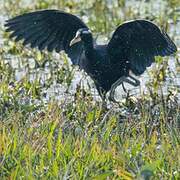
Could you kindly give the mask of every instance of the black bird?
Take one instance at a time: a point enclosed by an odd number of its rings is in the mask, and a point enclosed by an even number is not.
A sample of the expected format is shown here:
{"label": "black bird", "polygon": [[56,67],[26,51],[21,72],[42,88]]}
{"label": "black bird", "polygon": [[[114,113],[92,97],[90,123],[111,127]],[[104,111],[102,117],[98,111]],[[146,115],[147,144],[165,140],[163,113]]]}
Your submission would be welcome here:
{"label": "black bird", "polygon": [[101,97],[104,99],[107,92],[110,91],[110,100],[115,101],[114,94],[116,87],[125,82],[137,87],[141,83],[129,74],[130,70],[136,75],[141,75],[155,60],[155,56],[168,56],[176,52],[177,50],[176,46],[165,31],[159,29],[156,25],[149,21],[145,20],[135,20],[123,23],[115,30],[109,43],[104,45],[97,45],[94,41],[91,32],[85,23],[84,23],[77,17],[71,14],[57,10],[42,10],[39,11],[28,13],[15,17],[6,21],[5,28],[6,26],[6,31],[11,32],[10,38],[15,37],[15,42],[24,39],[23,44],[24,45],[30,44],[32,48],[36,47],[40,50],[46,49],[50,52],[54,50],[57,52],[64,50],[71,60],[74,65],[77,65],[87,73],[92,78]]}

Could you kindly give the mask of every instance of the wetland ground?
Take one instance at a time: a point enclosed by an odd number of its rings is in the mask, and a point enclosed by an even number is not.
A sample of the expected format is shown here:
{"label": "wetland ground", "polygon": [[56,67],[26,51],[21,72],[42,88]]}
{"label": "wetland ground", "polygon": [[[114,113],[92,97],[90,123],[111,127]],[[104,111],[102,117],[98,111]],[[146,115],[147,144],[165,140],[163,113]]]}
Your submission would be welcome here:
{"label": "wetland ground", "polygon": [[[127,179],[180,179],[180,55],[179,51],[180,43],[180,2],[176,0],[137,0],[92,0],[86,1],[78,0],[1,0],[0,7],[0,122],[0,179]],[[79,71],[77,67],[72,67],[67,57],[63,54],[42,52],[22,46],[21,43],[15,43],[8,38],[8,33],[4,32],[4,23],[6,19],[27,12],[46,8],[60,9],[77,15],[83,19],[92,30],[99,43],[107,42],[116,26],[125,21],[135,19],[147,19],[152,21],[160,27],[165,29],[178,47],[178,51],[173,57],[156,58],[156,64],[152,65],[140,78],[141,86],[137,88],[128,87],[129,94],[123,93],[122,89],[118,87],[116,95],[119,99],[119,104],[108,103],[108,108],[104,109],[91,80],[85,73]]]}

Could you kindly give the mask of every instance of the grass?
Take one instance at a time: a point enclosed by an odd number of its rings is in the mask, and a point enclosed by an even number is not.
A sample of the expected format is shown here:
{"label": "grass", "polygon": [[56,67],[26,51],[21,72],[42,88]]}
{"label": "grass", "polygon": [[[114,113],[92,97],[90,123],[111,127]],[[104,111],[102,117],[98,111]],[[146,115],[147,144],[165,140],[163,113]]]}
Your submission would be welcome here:
{"label": "grass", "polygon": [[[92,86],[84,88],[79,83],[74,94],[69,91],[76,70],[69,65],[67,57],[63,54],[59,55],[45,52],[40,53],[36,50],[25,48],[19,43],[15,43],[9,40],[2,27],[1,33],[3,37],[3,41],[0,47],[0,179],[127,179],[180,179],[180,117],[179,88],[175,85],[175,79],[179,80],[179,53],[174,57],[175,65],[174,72],[168,70],[167,62],[170,58],[157,58],[157,65],[149,71],[149,79],[146,91],[141,91],[138,96],[127,95],[117,104],[108,103],[108,108],[104,108],[101,101],[95,100],[91,90]],[[5,17],[10,17],[25,12],[37,9],[56,8],[77,14],[83,17],[96,35],[110,37],[110,33],[119,24],[125,20],[136,18],[144,18],[153,20],[160,26],[166,28],[177,42],[178,32],[171,29],[171,25],[177,27],[179,16],[177,9],[180,1],[162,1],[161,11],[155,11],[154,1],[147,2],[139,1],[128,5],[125,1],[99,1],[92,0],[88,2],[81,1],[77,2],[72,0],[64,1],[52,0],[44,1],[40,0],[24,5],[21,0],[12,1],[7,0],[0,7]],[[48,90],[54,82],[61,85],[65,90],[63,97],[57,100],[54,96],[47,96]],[[170,79],[166,88],[167,92],[165,94],[163,85],[166,79]],[[22,71],[22,77],[16,75]]]}

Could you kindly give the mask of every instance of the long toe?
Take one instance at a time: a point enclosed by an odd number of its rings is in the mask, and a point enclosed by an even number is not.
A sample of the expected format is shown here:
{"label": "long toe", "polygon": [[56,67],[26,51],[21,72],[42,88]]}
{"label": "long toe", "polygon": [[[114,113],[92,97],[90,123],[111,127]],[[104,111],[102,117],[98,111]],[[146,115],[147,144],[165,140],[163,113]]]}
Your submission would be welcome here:
{"label": "long toe", "polygon": [[111,94],[111,92],[108,98],[110,102],[111,101],[115,103],[118,103],[118,101],[116,101],[114,94],[115,93]]}

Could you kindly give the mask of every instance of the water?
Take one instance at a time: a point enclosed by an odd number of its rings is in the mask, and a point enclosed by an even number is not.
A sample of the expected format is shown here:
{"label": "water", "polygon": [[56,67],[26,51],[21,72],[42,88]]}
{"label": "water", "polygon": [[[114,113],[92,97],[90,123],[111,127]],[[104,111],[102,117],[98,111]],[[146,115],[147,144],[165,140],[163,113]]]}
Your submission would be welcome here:
{"label": "water", "polygon": [[[57,82],[55,77],[54,80],[48,88],[44,87],[42,92],[43,92],[44,101],[48,102],[52,99],[60,100],[66,98],[71,98],[76,91],[77,85],[81,84],[85,89],[89,87],[89,83],[91,87],[91,92],[94,96],[94,99],[99,99],[97,92],[94,87],[92,80],[86,76],[84,72],[80,71],[76,68],[77,69],[75,73],[71,84],[68,88],[68,94],[67,91],[67,85],[58,83]],[[47,64],[45,68],[35,68],[35,62],[33,58],[26,59],[24,60],[17,56],[8,55],[5,57],[5,61],[10,63],[15,70],[15,80],[20,81],[24,77],[28,76],[31,83],[37,79],[41,79],[42,84],[46,82],[47,80],[51,78],[51,70],[49,65]],[[146,18],[147,14],[146,12],[149,11],[153,13],[149,16],[155,17],[164,16],[166,11],[164,10],[167,5],[166,1],[159,0],[154,3],[149,4],[149,2],[143,1],[126,1],[126,9],[133,7],[135,14],[139,14],[138,16],[143,17],[141,18]],[[166,93],[170,87],[180,88],[180,74],[177,70],[177,66],[175,62],[176,62],[174,57],[170,57],[168,63],[171,77],[169,74],[164,83],[163,91]],[[153,64],[139,79],[141,83],[140,87],[135,88],[129,85],[125,84],[125,86],[133,95],[138,96],[142,92],[146,92],[146,83],[149,82],[149,74],[148,76],[149,69],[152,70],[157,65]],[[168,23],[170,24],[170,28],[168,34],[172,37],[174,37],[175,44],[180,48],[180,19],[174,27],[171,21],[167,19]],[[125,94],[121,86],[116,89],[116,95],[117,99],[121,99]],[[59,67],[63,66],[63,61],[60,61],[61,57],[57,54],[53,52],[53,58],[59,66]],[[0,25],[2,29],[6,18],[5,13],[1,13],[0,18]],[[106,37],[99,36],[97,40],[101,44],[107,41]],[[2,31],[0,31],[0,48],[4,48],[3,47],[4,40],[2,36]],[[27,6],[30,1],[26,1],[22,6]],[[176,58],[180,60],[180,53],[177,53]],[[87,17],[83,17],[87,20],[88,22]],[[72,68],[70,65],[69,67],[71,70]],[[111,2],[109,0],[110,4],[111,6]],[[56,71],[57,69],[53,70]]]}

